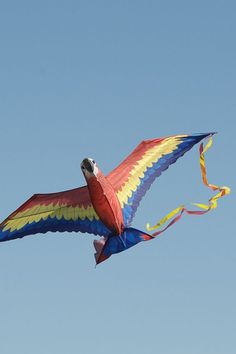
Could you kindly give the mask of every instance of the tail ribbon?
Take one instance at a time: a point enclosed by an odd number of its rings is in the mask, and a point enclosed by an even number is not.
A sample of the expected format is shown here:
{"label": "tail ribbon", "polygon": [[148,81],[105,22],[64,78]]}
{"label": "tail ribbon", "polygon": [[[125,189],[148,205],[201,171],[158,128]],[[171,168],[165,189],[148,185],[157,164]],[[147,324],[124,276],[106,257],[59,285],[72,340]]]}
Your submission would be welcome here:
{"label": "tail ribbon", "polygon": [[[208,142],[204,148],[202,142],[199,149],[200,155],[200,165],[203,183],[209,188],[213,191],[220,191],[216,195],[209,199],[208,204],[192,203],[197,207],[204,210],[188,210],[183,204],[169,213],[163,218],[154,226],[150,226],[150,224],[147,224],[146,227],[148,231],[158,230],[152,234],[153,237],[158,236],[175,223],[180,220],[184,212],[191,215],[202,215],[216,208],[218,199],[230,193],[230,188],[225,186],[219,186],[209,183],[207,179],[206,171],[205,158],[205,154],[212,145],[212,138],[211,136]],[[163,229],[159,230],[169,219],[173,219]]]}

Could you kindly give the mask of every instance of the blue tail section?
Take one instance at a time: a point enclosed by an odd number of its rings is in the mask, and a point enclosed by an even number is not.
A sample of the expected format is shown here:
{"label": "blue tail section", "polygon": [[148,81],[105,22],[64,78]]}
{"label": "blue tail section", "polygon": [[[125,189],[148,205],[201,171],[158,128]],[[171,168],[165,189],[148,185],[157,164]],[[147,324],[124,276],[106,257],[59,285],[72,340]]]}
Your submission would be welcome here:
{"label": "blue tail section", "polygon": [[98,264],[104,261],[112,255],[112,254],[119,253],[138,244],[139,242],[153,239],[154,237],[148,234],[136,229],[132,228],[126,228],[121,235],[111,235],[106,239],[102,239],[94,242],[95,248],[97,252],[95,255],[97,265]]}

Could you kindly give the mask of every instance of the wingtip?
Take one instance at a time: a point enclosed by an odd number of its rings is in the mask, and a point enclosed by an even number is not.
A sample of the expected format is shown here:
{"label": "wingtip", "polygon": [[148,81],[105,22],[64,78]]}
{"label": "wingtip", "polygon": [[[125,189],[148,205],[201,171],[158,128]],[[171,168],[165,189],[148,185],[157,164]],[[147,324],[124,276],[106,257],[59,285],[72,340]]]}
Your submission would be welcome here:
{"label": "wingtip", "polygon": [[190,135],[187,136],[188,139],[188,137],[191,138],[191,137],[195,140],[197,141],[195,142],[198,142],[206,138],[212,137],[214,135],[218,133],[216,132],[209,132],[207,133],[197,133]]}
{"label": "wingtip", "polygon": [[217,132],[211,132],[207,134],[210,136],[217,134],[219,133]]}
{"label": "wingtip", "polygon": [[212,136],[218,133],[219,132],[209,132],[207,133],[200,133],[194,134],[194,136],[198,136],[205,137]]}

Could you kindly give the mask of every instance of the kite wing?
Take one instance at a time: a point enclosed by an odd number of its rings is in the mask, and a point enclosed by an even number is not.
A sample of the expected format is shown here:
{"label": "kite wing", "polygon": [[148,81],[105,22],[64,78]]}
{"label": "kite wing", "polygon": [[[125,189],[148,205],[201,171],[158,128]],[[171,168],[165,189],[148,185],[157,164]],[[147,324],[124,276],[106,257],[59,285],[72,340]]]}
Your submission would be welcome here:
{"label": "kite wing", "polygon": [[45,194],[35,194],[0,224],[0,241],[5,241],[18,238],[37,233],[45,233],[49,231],[53,232],[76,231],[91,233],[97,235],[107,236],[109,231],[102,222],[101,222],[92,205],[87,187],[83,187],[57,193]]}
{"label": "kite wing", "polygon": [[207,136],[212,135],[212,133],[207,134],[185,135],[179,135],[156,139],[148,140],[141,142],[131,154],[107,176],[108,179],[117,193],[118,198],[123,211],[124,220],[126,226],[129,226],[133,218],[141,200],[155,179],[157,177],[180,157],[197,143]]}

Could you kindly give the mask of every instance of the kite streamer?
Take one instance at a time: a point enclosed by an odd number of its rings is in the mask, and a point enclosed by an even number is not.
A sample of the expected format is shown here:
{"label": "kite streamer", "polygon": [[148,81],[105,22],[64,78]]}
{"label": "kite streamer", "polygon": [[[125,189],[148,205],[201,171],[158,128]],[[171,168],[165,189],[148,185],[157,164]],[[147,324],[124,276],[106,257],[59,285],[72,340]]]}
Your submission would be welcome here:
{"label": "kite streamer", "polygon": [[226,186],[219,186],[209,183],[207,178],[205,160],[205,154],[212,145],[212,135],[204,148],[202,142],[199,149],[200,155],[200,165],[203,183],[209,188],[213,191],[220,191],[216,195],[209,199],[208,204],[192,203],[196,206],[204,210],[188,210],[183,204],[169,213],[163,218],[155,225],[151,227],[149,224],[146,225],[147,231],[151,231],[156,230],[160,228],[168,221],[172,219],[170,223],[163,229],[155,232],[151,236],[158,236],[175,223],[181,218],[184,212],[188,214],[195,215],[202,215],[216,208],[218,199],[226,195],[230,194],[230,188]]}

